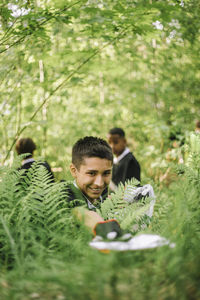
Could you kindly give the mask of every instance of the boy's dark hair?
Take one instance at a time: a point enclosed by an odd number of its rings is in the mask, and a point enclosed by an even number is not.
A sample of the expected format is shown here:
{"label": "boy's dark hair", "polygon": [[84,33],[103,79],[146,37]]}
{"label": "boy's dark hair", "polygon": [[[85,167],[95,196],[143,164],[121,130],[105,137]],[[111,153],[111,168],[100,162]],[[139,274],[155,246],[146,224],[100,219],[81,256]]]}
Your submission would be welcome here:
{"label": "boy's dark hair", "polygon": [[180,144],[178,145],[181,146],[185,143],[185,138],[184,133],[183,133],[181,128],[177,127],[172,127],[169,133],[169,140],[172,141],[176,141]]}
{"label": "boy's dark hair", "polygon": [[97,157],[104,159],[111,160],[109,161],[113,162],[113,156],[111,147],[110,147],[106,141],[100,138],[95,137],[91,136],[86,136],[86,137],[79,139],[74,145],[72,149],[72,163],[77,167],[75,168],[79,168],[82,163],[84,158]]}
{"label": "boy's dark hair", "polygon": [[125,133],[123,129],[121,128],[116,127],[111,129],[110,128],[109,134],[113,135],[116,134],[120,136],[121,137],[125,137]]}
{"label": "boy's dark hair", "polygon": [[200,120],[196,121],[196,128],[200,128],[200,121],[198,121]]}
{"label": "boy's dark hair", "polygon": [[[33,154],[33,152],[36,148],[36,145],[31,138],[22,138],[18,140],[16,144],[16,150],[18,154],[18,155],[28,153]],[[31,155],[27,156],[30,157],[30,156]]]}

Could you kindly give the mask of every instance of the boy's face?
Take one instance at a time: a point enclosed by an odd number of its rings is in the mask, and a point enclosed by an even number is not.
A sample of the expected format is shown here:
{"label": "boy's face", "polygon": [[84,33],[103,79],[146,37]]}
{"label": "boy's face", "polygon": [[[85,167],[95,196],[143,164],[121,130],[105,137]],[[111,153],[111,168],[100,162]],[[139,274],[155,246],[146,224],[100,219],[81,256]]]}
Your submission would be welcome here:
{"label": "boy's face", "polygon": [[108,142],[112,149],[114,154],[118,157],[125,149],[126,147],[126,140],[125,138],[120,136],[117,134],[109,134],[108,137]]}
{"label": "boy's face", "polygon": [[76,182],[78,186],[85,195],[92,201],[100,197],[102,193],[109,184],[111,179],[112,163],[110,160],[104,159],[97,157],[89,157],[91,158],[86,157],[83,161],[78,170],[73,163],[72,165],[71,163],[70,170],[72,175],[76,180]]}

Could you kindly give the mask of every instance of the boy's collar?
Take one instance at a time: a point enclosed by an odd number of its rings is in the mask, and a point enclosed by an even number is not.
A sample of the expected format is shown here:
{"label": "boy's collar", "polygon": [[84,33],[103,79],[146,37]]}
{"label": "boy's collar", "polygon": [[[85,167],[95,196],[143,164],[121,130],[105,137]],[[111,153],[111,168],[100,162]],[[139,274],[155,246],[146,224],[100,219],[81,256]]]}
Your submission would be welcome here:
{"label": "boy's collar", "polygon": [[22,162],[22,166],[23,165],[27,163],[33,162],[36,161],[32,158],[26,158],[28,159],[24,159]]}
{"label": "boy's collar", "polygon": [[[87,203],[89,209],[96,209],[96,208],[91,202],[88,198],[80,189],[77,184],[75,180],[74,179],[73,183],[76,188],[80,191],[85,199],[86,199]],[[103,199],[101,195],[99,198],[100,199],[100,203],[103,203]],[[96,198],[95,200],[97,200]]]}
{"label": "boy's collar", "polygon": [[126,147],[122,153],[120,153],[122,154],[117,157],[114,157],[114,163],[116,164],[130,152],[129,148]]}

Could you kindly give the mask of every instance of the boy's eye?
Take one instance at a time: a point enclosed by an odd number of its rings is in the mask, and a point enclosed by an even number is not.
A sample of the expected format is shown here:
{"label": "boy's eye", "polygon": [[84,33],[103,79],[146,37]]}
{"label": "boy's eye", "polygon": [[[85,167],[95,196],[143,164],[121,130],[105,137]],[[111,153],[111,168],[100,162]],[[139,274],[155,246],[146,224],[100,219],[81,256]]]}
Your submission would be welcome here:
{"label": "boy's eye", "polygon": [[106,171],[105,173],[104,171],[104,176],[107,176],[111,174],[111,171]]}
{"label": "boy's eye", "polygon": [[95,176],[97,174],[93,171],[91,171],[87,173],[88,175]]}

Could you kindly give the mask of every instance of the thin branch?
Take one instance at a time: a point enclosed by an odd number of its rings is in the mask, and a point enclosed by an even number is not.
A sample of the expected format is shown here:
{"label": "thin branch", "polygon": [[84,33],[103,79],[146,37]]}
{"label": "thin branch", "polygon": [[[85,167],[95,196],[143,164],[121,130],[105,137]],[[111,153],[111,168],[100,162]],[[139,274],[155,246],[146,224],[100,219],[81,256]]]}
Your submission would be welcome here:
{"label": "thin branch", "polygon": [[[16,95],[16,89],[18,85],[18,82],[16,82],[14,86],[11,88],[13,88],[11,93],[9,95],[9,99],[4,101],[2,107],[1,106],[1,111],[0,113],[3,118],[4,115],[3,110],[6,104],[12,103],[12,101],[15,101],[12,96],[14,92]],[[21,82],[24,76],[22,74],[21,77]]]}
{"label": "thin branch", "polygon": [[[0,39],[0,43],[3,39],[5,43],[6,40],[4,40],[7,35],[9,32],[13,27],[16,22],[17,22],[18,18],[16,18],[12,24],[13,25],[9,27],[2,38]],[[0,44],[1,46],[1,42]]]}
{"label": "thin branch", "polygon": [[72,78],[74,74],[78,73],[79,70],[95,56],[103,50],[103,49],[112,44],[117,40],[123,36],[125,35],[131,25],[128,25],[126,29],[122,30],[117,36],[100,48],[96,49],[91,55],[78,65],[76,69],[71,72],[67,77],[67,78],[62,81],[56,88],[51,91],[51,92],[43,101],[35,111],[31,117],[28,123],[17,132],[15,137],[11,145],[10,149],[9,149],[5,158],[3,161],[4,164],[5,162],[9,156],[12,149],[20,136],[24,131],[30,124],[33,120],[37,114],[49,99],[64,85]]}
{"label": "thin branch", "polygon": [[13,67],[8,70],[10,71],[7,71],[5,77],[1,79],[3,80],[0,81],[0,84],[1,86],[6,79],[10,73],[12,71],[16,68],[15,67],[14,65]]}
{"label": "thin branch", "polygon": [[[27,33],[27,34],[21,37],[16,41],[11,44],[11,45],[6,48],[5,48],[2,50],[0,50],[0,54],[5,52],[14,46],[19,44],[25,40],[25,38],[26,38],[36,32],[34,31],[38,29],[45,24],[50,20],[54,18],[55,18],[55,16],[59,15],[65,11],[69,9],[77,4],[81,2],[81,0],[78,1],[68,6],[63,8],[61,11],[57,12],[53,15],[48,16],[47,18],[39,23],[38,21],[38,23],[32,31]],[[0,45],[3,45],[5,42],[4,40]],[[7,39],[6,41],[9,39],[7,37]]]}

